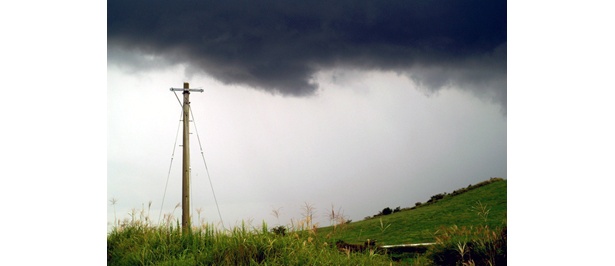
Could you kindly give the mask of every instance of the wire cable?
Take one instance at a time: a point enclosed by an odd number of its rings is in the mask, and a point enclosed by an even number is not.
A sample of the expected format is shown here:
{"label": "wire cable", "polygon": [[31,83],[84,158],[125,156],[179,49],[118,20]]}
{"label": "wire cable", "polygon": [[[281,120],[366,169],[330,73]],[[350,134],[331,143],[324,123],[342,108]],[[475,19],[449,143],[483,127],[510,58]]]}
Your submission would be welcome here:
{"label": "wire cable", "polygon": [[206,172],[210,185],[213,196],[216,206],[220,221],[224,230],[226,230],[225,226],[224,225],[219,206],[217,199],[211,179],[206,162],[200,138],[196,124],[196,120],[192,111],[191,107],[189,107],[191,115],[192,115],[192,120],[197,137],[197,138],[199,145],[200,151],[205,168]]}
{"label": "wire cable", "polygon": [[158,224],[160,224],[160,220],[162,215],[162,212],[166,195],[168,184],[170,178],[171,170],[175,152],[177,145],[177,141],[179,132],[181,125],[181,120],[183,113],[183,109],[181,113],[180,111],[180,117],[176,134],[174,146],[173,144],[173,150],[171,158],[165,186],[162,202],[158,221]]}
{"label": "wire cable", "polygon": [[177,99],[180,106],[180,108],[181,106],[183,110],[183,105],[178,96],[176,92],[177,91],[173,91],[176,97],[176,99]]}

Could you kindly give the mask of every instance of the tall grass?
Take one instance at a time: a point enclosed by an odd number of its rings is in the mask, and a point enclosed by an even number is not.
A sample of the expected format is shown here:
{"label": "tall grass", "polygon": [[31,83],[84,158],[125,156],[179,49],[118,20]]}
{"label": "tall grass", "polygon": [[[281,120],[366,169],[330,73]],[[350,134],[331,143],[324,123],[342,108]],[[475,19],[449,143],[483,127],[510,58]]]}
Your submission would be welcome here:
{"label": "tall grass", "polygon": [[424,256],[432,261],[434,265],[506,265],[506,243],[507,239],[506,226],[491,229],[488,225],[478,225],[480,226],[460,227],[454,226],[448,227],[444,227],[437,232],[436,245],[432,246]]}
{"label": "tall grass", "polygon": [[387,256],[367,252],[361,253],[342,253],[335,246],[334,240],[317,233],[310,220],[297,222],[294,227],[289,228],[290,232],[283,234],[272,233],[265,222],[256,228],[245,222],[238,226],[228,230],[220,230],[210,224],[203,224],[193,228],[187,233],[182,233],[179,221],[174,224],[167,223],[157,226],[150,225],[147,218],[141,217],[143,219],[134,219],[127,223],[113,228],[107,238],[107,259],[108,265],[390,265],[391,262]]}

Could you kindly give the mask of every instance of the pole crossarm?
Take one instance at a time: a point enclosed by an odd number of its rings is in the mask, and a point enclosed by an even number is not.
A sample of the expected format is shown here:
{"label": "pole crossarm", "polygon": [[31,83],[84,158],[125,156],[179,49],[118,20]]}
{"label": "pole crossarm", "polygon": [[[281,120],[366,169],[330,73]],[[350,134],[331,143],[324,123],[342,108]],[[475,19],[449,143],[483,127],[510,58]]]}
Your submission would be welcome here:
{"label": "pole crossarm", "polygon": [[180,88],[170,88],[170,91],[181,91],[198,92],[204,92],[204,89],[196,89]]}

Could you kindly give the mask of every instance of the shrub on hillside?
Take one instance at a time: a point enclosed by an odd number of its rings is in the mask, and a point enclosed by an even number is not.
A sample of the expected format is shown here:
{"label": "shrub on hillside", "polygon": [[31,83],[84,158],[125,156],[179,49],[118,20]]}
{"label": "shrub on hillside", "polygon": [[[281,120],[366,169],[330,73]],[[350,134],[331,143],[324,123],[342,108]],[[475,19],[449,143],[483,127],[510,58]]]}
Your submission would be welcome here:
{"label": "shrub on hillside", "polygon": [[441,199],[445,197],[447,193],[445,192],[443,193],[437,194],[432,196],[427,202],[428,203],[432,203],[436,202],[436,201]]}

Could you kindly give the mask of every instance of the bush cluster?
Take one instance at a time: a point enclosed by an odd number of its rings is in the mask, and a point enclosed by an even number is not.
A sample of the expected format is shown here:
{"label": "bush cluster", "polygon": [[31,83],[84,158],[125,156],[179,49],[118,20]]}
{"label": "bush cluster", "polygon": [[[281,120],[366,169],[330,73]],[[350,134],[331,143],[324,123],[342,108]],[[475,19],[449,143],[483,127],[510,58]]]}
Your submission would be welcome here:
{"label": "bush cluster", "polygon": [[491,177],[490,179],[476,184],[474,185],[468,185],[468,187],[459,189],[452,192],[451,195],[458,195],[466,192],[470,190],[475,189],[494,182],[503,181],[503,179],[498,177]]}
{"label": "bush cluster", "polygon": [[365,220],[381,216],[389,215],[393,213],[399,212],[402,210],[400,206],[399,206],[394,209],[389,208],[391,207],[386,207],[381,211],[379,213],[372,216],[368,216],[364,218]]}
{"label": "bush cluster", "polygon": [[443,193],[437,194],[432,196],[427,202],[428,203],[434,203],[439,200],[445,197],[448,194],[445,192]]}

